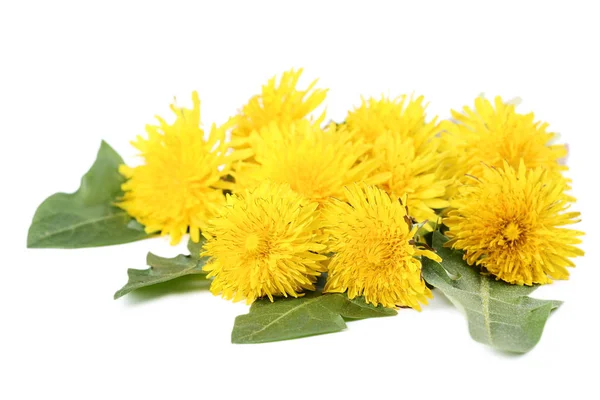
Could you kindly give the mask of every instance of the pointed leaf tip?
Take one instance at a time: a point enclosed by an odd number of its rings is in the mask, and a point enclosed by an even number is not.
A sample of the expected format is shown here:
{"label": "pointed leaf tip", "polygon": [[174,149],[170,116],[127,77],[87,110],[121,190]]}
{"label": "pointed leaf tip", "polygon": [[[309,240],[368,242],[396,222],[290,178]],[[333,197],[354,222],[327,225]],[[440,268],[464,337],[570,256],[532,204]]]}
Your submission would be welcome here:
{"label": "pointed leaf tip", "polygon": [[121,186],[124,179],[118,172],[119,165],[123,163],[122,159],[106,142],[102,141],[95,162],[82,178],[80,188],[74,193],[57,193],[45,199],[36,211],[28,232],[27,243],[28,248],[73,248],[94,247],[126,243],[150,237],[140,225],[132,223],[133,219],[123,210],[116,207],[112,204],[122,195]]}
{"label": "pointed leaf tip", "polygon": [[[114,295],[115,300],[135,290],[142,288],[151,286],[169,281],[189,275],[206,275],[203,268],[208,260],[206,257],[201,258],[190,255],[181,255],[171,258],[167,258],[161,257],[149,252],[146,258],[147,265],[151,267],[145,270],[133,269],[128,269],[128,282],[119,290]],[[202,239],[199,244],[203,243]]]}

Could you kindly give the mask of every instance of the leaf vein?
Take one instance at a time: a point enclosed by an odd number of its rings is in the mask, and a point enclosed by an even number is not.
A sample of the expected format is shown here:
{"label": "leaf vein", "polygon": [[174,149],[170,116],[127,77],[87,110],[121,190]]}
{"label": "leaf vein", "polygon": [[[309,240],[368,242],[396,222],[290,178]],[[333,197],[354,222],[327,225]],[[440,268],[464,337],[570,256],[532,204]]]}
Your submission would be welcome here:
{"label": "leaf vein", "polygon": [[489,305],[489,283],[486,277],[480,276],[480,287],[482,307],[482,314],[484,319],[484,323],[487,333],[490,345],[493,345],[493,339],[492,332],[490,324]]}
{"label": "leaf vein", "polygon": [[117,217],[121,217],[127,213],[124,211],[120,211],[120,212],[112,214],[108,216],[103,216],[99,218],[89,220],[85,220],[79,223],[75,224],[59,229],[51,231],[47,231],[46,234],[38,236],[37,240],[41,241],[49,237],[71,231],[73,231],[78,228],[85,225],[98,223],[99,222],[112,219]]}
{"label": "leaf vein", "polygon": [[264,331],[277,322],[283,318],[291,313],[300,309],[307,305],[319,300],[319,296],[309,300],[295,307],[294,307],[282,314],[277,318],[265,325],[259,330],[253,332],[247,335],[241,336],[240,335],[239,340],[245,339],[256,335]]}

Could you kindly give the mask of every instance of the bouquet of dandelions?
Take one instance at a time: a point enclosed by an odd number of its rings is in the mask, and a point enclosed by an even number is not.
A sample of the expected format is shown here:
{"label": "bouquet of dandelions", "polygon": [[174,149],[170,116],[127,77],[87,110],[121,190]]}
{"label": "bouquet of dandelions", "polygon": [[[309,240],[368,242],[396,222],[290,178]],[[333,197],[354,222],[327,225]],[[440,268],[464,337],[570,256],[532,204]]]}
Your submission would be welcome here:
{"label": "bouquet of dandelions", "polygon": [[192,93],[193,108],[171,107],[176,116],[172,124],[157,116],[158,124],[146,126],[147,137],[138,136],[133,143],[144,162],[131,168],[103,141],[95,163],[82,180],[81,188],[73,194],[58,193],[45,200],[36,211],[28,236],[28,247],[77,248],[125,243],[158,235],[169,235],[174,245],[189,233],[189,254],[167,259],[148,253],[146,270],[129,269],[129,282],[115,294],[115,299],[140,288],[191,275],[207,280],[213,294],[252,305],[248,314],[236,318],[232,334],[232,343],[260,343],[345,330],[347,320],[394,315],[401,308],[421,309],[435,288],[465,311],[473,339],[506,351],[526,353],[539,341],[546,320],[560,302],[528,298],[537,285],[568,278],[572,257],[584,255],[577,246],[583,233],[567,226],[578,222],[579,213],[568,210],[574,200],[568,193],[570,181],[562,175],[567,151],[564,145],[551,144],[556,136],[532,115],[516,113],[514,104],[477,98],[474,107],[452,112],[453,121],[427,120],[423,97],[366,99],[340,123],[324,123],[325,114],[310,116],[326,98],[326,90],[297,88],[301,72],[292,70],[273,78],[234,116],[221,126],[213,124],[207,133],[201,126],[199,94]]}

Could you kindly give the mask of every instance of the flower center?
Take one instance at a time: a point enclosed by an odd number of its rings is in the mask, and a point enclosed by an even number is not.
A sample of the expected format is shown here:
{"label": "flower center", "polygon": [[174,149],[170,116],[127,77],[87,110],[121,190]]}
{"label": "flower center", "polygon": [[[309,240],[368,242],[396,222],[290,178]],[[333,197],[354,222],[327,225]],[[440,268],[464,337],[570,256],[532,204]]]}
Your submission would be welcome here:
{"label": "flower center", "polygon": [[504,228],[503,233],[504,238],[508,241],[514,241],[519,239],[521,235],[521,230],[519,226],[515,223],[511,222]]}
{"label": "flower center", "polygon": [[379,266],[380,265],[382,260],[381,253],[382,252],[376,251],[368,251],[366,255],[367,261],[370,263],[375,266]]}
{"label": "flower center", "polygon": [[260,239],[259,239],[258,235],[254,234],[250,234],[247,238],[245,244],[245,249],[250,252],[253,252],[257,250],[259,246]]}
{"label": "flower center", "polygon": [[387,238],[377,238],[375,243],[372,242],[367,245],[364,261],[376,268],[379,268],[388,263],[394,256],[394,254],[398,254],[402,251],[397,247],[397,241],[391,238]]}

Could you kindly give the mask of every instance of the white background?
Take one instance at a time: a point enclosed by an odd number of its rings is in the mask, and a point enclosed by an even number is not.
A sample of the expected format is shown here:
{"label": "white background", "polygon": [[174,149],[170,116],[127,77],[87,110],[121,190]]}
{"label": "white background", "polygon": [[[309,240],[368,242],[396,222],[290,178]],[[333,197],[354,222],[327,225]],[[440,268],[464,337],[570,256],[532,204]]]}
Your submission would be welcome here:
{"label": "white background", "polygon": [[[599,88],[598,40],[600,33],[594,2],[424,2],[275,2],[268,4],[254,0],[238,4],[224,1],[179,3],[115,2],[2,1],[0,8],[0,141],[1,183],[0,399],[32,399],[353,398],[550,398],[596,398],[599,366],[598,292],[599,285],[597,176]],[[582,211],[586,257],[577,260],[570,280],[538,289],[536,297],[565,300],[565,305],[551,316],[539,346],[525,356],[504,355],[470,340],[464,317],[439,295],[422,313],[404,309],[397,317],[354,322],[342,333],[264,345],[231,345],[230,333],[234,317],[248,310],[244,305],[228,303],[205,292],[178,287],[177,293],[151,297],[130,296],[114,302],[112,294],[126,282],[126,268],[143,268],[147,250],[166,256],[180,252],[161,239],[105,248],[74,250],[26,250],[27,227],[39,202],[56,191],[74,191],[93,160],[101,139],[107,140],[128,161],[134,161],[135,150],[128,144],[156,114],[168,115],[168,105],[174,96],[188,106],[192,89],[200,91],[204,124],[224,122],[271,76],[293,67],[305,67],[304,83],[319,77],[321,87],[330,88],[327,103],[329,117],[339,120],[364,95],[415,93],[427,96],[430,114],[448,118],[450,109],[471,103],[479,93],[523,98],[522,111],[532,110],[570,145],[569,163],[578,210]]]}

